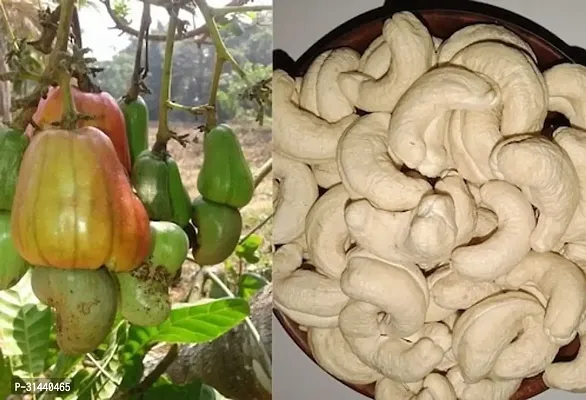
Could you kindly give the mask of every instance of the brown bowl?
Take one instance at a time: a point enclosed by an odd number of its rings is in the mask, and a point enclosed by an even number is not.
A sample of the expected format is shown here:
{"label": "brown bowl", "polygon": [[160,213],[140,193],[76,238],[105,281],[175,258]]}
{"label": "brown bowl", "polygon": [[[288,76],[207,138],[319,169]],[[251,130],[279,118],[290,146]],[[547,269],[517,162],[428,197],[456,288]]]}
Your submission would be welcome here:
{"label": "brown bowl", "polygon": [[[283,69],[293,76],[302,76],[316,57],[326,50],[346,46],[362,53],[374,39],[381,34],[384,21],[398,11],[411,11],[423,21],[432,35],[445,39],[456,31],[468,25],[478,23],[495,23],[506,27],[521,36],[532,48],[538,59],[538,66],[543,71],[554,65],[564,62],[573,62],[586,65],[586,49],[568,45],[552,33],[535,23],[519,15],[497,7],[473,1],[461,0],[405,0],[401,1],[386,1],[384,6],[360,15],[336,28],[318,41],[295,62],[283,50],[275,50],[273,54],[275,69]],[[307,340],[307,334],[299,329],[298,325],[275,308],[274,313],[281,324],[297,345],[314,361]],[[540,375],[525,380],[518,391],[510,399],[523,400],[531,398],[548,389]],[[560,350],[556,361],[569,361],[576,357],[580,345],[577,337],[573,342]],[[550,136],[554,129],[567,123],[564,117],[551,112],[542,134]],[[341,381],[345,385],[366,396],[374,399],[374,384],[366,385],[357,385]]]}

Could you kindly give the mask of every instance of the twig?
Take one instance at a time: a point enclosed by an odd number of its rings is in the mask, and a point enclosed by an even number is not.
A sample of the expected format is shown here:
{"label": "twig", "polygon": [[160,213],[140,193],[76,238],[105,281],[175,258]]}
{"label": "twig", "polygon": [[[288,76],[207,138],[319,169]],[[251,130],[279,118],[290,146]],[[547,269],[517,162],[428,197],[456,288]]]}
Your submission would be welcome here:
{"label": "twig", "polygon": [[[110,0],[100,0],[105,6],[108,13],[115,25],[114,28],[131,35],[138,37],[139,35],[139,31],[129,26],[127,22],[122,18],[117,15],[111,5]],[[183,33],[175,33],[175,40],[178,41],[208,35],[209,31],[207,25],[203,25]],[[167,35],[155,34],[150,34],[147,36],[148,40],[163,42],[167,40]],[[243,0],[233,0],[225,7],[237,6],[241,4]],[[162,2],[148,1],[151,5],[167,6],[166,2]],[[178,7],[183,7],[193,0],[180,2]]]}
{"label": "twig", "polygon": [[[269,377],[272,377],[272,366],[271,360],[264,345],[263,346],[262,340],[258,331],[249,316],[245,318],[245,323],[248,328],[261,352],[263,360],[265,371]],[[209,278],[213,280],[216,285],[228,296],[232,298],[236,297],[224,283],[219,279],[215,273],[206,268],[204,272]]]}
{"label": "twig", "polygon": [[259,223],[249,231],[246,235],[241,238],[238,244],[240,245],[245,242],[248,238],[254,234],[270,221],[270,219],[274,216],[274,212],[272,212]]}
{"label": "twig", "polygon": [[169,21],[166,45],[164,54],[159,103],[159,121],[155,144],[153,146],[153,151],[166,151],[167,142],[173,137],[168,125],[168,120],[169,108],[167,104],[171,94],[171,84],[173,61],[173,56],[175,39],[174,34],[177,29],[179,8],[172,6],[169,10]]}
{"label": "twig", "polygon": [[[221,36],[213,15],[213,9],[207,4],[206,0],[194,0],[198,7],[205,21],[208,28],[209,34],[214,44],[216,51],[215,63],[208,104],[210,106],[216,107],[217,92],[219,87],[219,83],[225,61],[231,63],[234,69],[245,81],[248,85],[250,83],[246,74],[227,49],[225,44]],[[206,131],[215,126],[217,122],[217,117],[216,112],[208,114],[206,124]]]}
{"label": "twig", "polygon": [[117,392],[111,398],[111,400],[115,400],[127,398],[134,398],[134,396],[145,391],[153,385],[166,371],[178,355],[178,344],[173,344],[169,349],[164,357],[151,372],[150,374],[145,377],[143,381],[136,386],[127,391]]}
{"label": "twig", "polygon": [[[128,104],[136,100],[140,94],[142,62],[142,51],[145,38],[148,34],[148,30],[151,23],[150,8],[150,4],[145,2],[143,6],[143,10],[139,34],[137,44],[137,48],[135,56],[134,67],[130,87],[124,99],[124,101]],[[147,50],[146,57],[148,61],[148,42],[147,45]]]}
{"label": "twig", "polygon": [[27,103],[25,107],[17,116],[11,126],[16,129],[23,131],[32,123],[32,118],[39,101],[47,92],[47,86],[44,82],[52,82],[57,80],[60,73],[59,66],[59,61],[62,56],[67,50],[69,35],[75,2],[77,0],[62,0],[60,6],[48,16],[51,20],[56,19],[59,15],[59,20],[56,34],[55,45],[49,55],[40,83],[35,88],[32,94],[27,97]]}
{"label": "twig", "polygon": [[257,175],[254,178],[254,187],[255,189],[261,184],[265,177],[269,175],[269,174],[272,170],[272,158],[271,158],[265,162],[258,171]]}
{"label": "twig", "polygon": [[167,103],[168,107],[173,109],[190,113],[194,115],[199,115],[206,114],[215,110],[214,107],[207,104],[206,105],[192,106],[187,106],[169,101]]}
{"label": "twig", "polygon": [[115,378],[111,376],[99,362],[89,353],[85,355],[91,362],[106,378],[117,386],[121,385],[120,384]]}
{"label": "twig", "polygon": [[226,15],[232,13],[238,13],[255,12],[272,10],[274,8],[270,5],[255,5],[253,6],[238,6],[213,8],[212,11],[214,16],[221,16]]}
{"label": "twig", "polygon": [[248,78],[245,72],[236,61],[227,49],[227,48],[220,34],[219,29],[215,21],[212,8],[207,4],[206,0],[194,0],[198,7],[205,21],[209,31],[209,34],[216,48],[216,54],[224,61],[231,63],[235,71],[249,84]]}

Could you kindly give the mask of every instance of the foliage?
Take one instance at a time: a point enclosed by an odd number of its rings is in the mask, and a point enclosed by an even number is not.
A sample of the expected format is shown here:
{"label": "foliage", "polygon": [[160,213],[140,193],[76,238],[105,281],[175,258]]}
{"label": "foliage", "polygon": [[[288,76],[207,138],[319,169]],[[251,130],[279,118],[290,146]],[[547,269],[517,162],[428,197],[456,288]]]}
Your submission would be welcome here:
{"label": "foliage", "polygon": [[[222,26],[221,31],[230,52],[247,73],[251,82],[256,82],[269,77],[272,70],[272,18],[257,13],[243,22],[239,19],[232,19]],[[201,44],[191,40],[177,42],[173,63],[172,94],[173,101],[183,104],[202,104],[206,102],[209,94],[214,65],[215,49],[211,44]],[[255,110],[253,102],[241,100],[240,96],[246,88],[245,81],[228,66],[221,80],[218,95],[219,121],[223,122],[239,117],[254,117]],[[97,84],[103,89],[118,98],[126,92],[132,72],[137,40],[133,37],[129,46],[113,56],[112,60],[97,63],[105,70],[97,76]],[[149,42],[149,76],[146,82],[152,93],[144,96],[145,100],[150,105],[149,112],[151,120],[155,121],[159,118],[158,102],[164,50],[164,42]],[[193,121],[193,116],[175,111],[170,114],[172,119],[178,121]],[[160,24],[150,30],[154,34],[165,33],[166,27]]]}

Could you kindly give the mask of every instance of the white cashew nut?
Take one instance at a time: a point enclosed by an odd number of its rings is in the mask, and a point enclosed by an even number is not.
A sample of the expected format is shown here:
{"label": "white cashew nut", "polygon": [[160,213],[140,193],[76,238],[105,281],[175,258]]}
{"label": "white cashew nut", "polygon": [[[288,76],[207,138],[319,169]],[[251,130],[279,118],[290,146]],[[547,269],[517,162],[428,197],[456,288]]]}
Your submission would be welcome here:
{"label": "white cashew nut", "polygon": [[455,222],[457,229],[457,234],[455,240],[455,246],[459,246],[468,243],[474,235],[478,218],[476,202],[463,178],[455,171],[448,171],[436,182],[435,187],[436,191],[450,195],[454,202],[455,210]]}
{"label": "white cashew nut", "polygon": [[545,369],[543,376],[543,380],[547,386],[558,389],[575,392],[586,393],[586,318],[582,323],[579,330],[580,340],[580,349],[575,359],[569,362],[563,362],[550,364]]}
{"label": "white cashew nut", "polygon": [[494,212],[488,209],[480,206],[477,210],[477,222],[475,230],[473,237],[481,240],[485,239],[495,231],[498,227],[498,218]]}
{"label": "white cashew nut", "polygon": [[506,275],[496,280],[499,285],[512,289],[519,289],[526,285],[536,287],[547,299],[547,307],[543,326],[545,333],[552,342],[562,346],[568,344],[574,339],[577,329],[586,313],[586,276],[578,266],[556,253],[539,253],[531,251],[527,254],[515,268]]}
{"label": "white cashew nut", "polygon": [[581,129],[586,129],[586,101],[584,98],[584,93],[586,89],[586,67],[579,64],[562,63],[552,67],[543,74],[548,89],[549,97],[549,110],[558,112],[566,116],[572,125]]}
{"label": "white cashew nut", "polygon": [[457,400],[456,394],[450,382],[443,375],[436,373],[431,373],[424,379],[421,391],[412,391],[403,384],[397,382],[387,378],[382,379],[377,382],[375,389],[375,400]]}
{"label": "white cashew nut", "polygon": [[[499,86],[502,96],[503,107],[500,128],[503,135],[516,134],[541,130],[547,114],[548,106],[547,88],[544,79],[534,61],[523,52],[511,46],[496,42],[480,42],[471,45],[458,52],[450,61],[450,63],[460,65],[491,78]],[[464,136],[474,134],[465,131]]]}
{"label": "white cashew nut", "polygon": [[354,114],[350,115],[335,123],[331,124],[308,111],[299,108],[292,100],[295,90],[295,80],[282,70],[274,70],[272,82],[273,90],[273,106],[275,110],[273,122],[273,142],[274,150],[303,162],[312,163],[326,162],[335,158],[338,141],[345,129],[358,117]]}
{"label": "white cashew nut", "polygon": [[455,246],[457,231],[454,201],[449,195],[441,194],[431,194],[423,197],[415,212],[408,235],[405,242],[405,249],[411,255],[411,259],[421,268],[425,270],[430,269],[449,260],[452,251]]}
{"label": "white cashew nut", "polygon": [[440,307],[451,310],[458,310],[467,309],[485,299],[502,291],[502,288],[492,282],[477,282],[469,280],[455,272],[447,266],[443,266],[436,270],[427,278],[431,297],[433,301]]}
{"label": "white cashew nut", "polygon": [[414,214],[413,211],[395,212],[391,212],[373,207],[367,200],[360,200],[350,203],[345,210],[345,219],[350,235],[356,242],[361,247],[367,250],[376,256],[390,262],[412,262],[410,255],[405,248],[405,242],[408,236]]}
{"label": "white cashew nut", "polygon": [[346,265],[346,248],[349,236],[344,217],[344,210],[349,198],[345,188],[340,184],[331,188],[323,195],[317,201],[310,210],[307,216],[305,229],[309,258],[318,271],[332,278],[339,278]]}
{"label": "white cashew nut", "polygon": [[426,73],[413,83],[398,102],[390,122],[388,134],[388,150],[394,158],[400,160],[409,168],[416,169],[425,161],[427,152],[424,134],[434,119],[446,112],[457,109],[482,110],[490,109],[497,104],[500,98],[496,84],[490,80],[461,67],[448,65],[435,68]]}
{"label": "white cashew nut", "polygon": [[535,62],[537,59],[531,47],[522,39],[518,35],[506,28],[495,24],[486,24],[480,23],[467,26],[457,31],[442,43],[438,50],[438,63],[442,63],[450,61],[459,51],[475,43],[490,41],[505,43],[512,46],[520,49],[526,52]]}
{"label": "white cashew nut", "polygon": [[431,36],[426,28],[418,18],[409,12],[398,12],[384,23],[382,34],[390,50],[390,65],[387,72],[382,78],[375,80],[372,76],[358,72],[342,73],[339,78],[340,87],[348,99],[359,109],[370,112],[392,112],[399,99],[411,85],[419,77],[431,67],[435,53]]}
{"label": "white cashew nut", "polygon": [[362,249],[356,248],[348,254],[348,262],[340,281],[340,285],[344,293],[351,298],[371,305],[371,312],[363,314],[352,322],[352,324],[359,324],[359,320],[365,321],[362,328],[369,331],[370,327],[379,327],[379,313],[384,312],[388,316],[382,324],[388,337],[393,338],[401,338],[415,333],[423,326],[425,313],[429,299],[429,295],[425,279],[421,271],[413,264],[406,264],[390,263],[374,256]]}
{"label": "white cashew nut", "polygon": [[562,237],[561,242],[581,242],[586,241],[586,160],[584,157],[586,150],[586,131],[579,129],[568,127],[560,127],[553,132],[553,139],[566,153],[574,166],[579,181],[580,197],[580,201],[567,229]]}
{"label": "white cashew nut", "polygon": [[370,367],[361,362],[358,358],[352,351],[349,344],[344,338],[339,328],[332,328],[328,329],[318,328],[309,328],[308,333],[308,342],[313,356],[319,364],[330,374],[339,379],[355,384],[366,384],[374,382],[381,378],[381,374]]}
{"label": "white cashew nut", "polygon": [[545,366],[552,362],[558,350],[558,346],[550,342],[543,331],[542,323],[545,311],[542,305],[531,295],[520,292],[508,292],[490,297],[466,310],[458,320],[454,327],[452,348],[458,360],[462,375],[467,382],[474,383],[491,376],[501,379],[521,379],[535,375],[543,370]]}
{"label": "white cashew nut", "polygon": [[337,161],[342,182],[354,199],[365,198],[377,207],[389,211],[403,211],[415,207],[419,202],[423,194],[431,189],[431,185],[422,178],[414,178],[403,174],[400,170],[400,165],[391,158],[387,151],[387,131],[391,118],[389,114],[383,113],[372,113],[357,120],[353,125],[348,128],[340,140],[337,151]]}
{"label": "white cashew nut", "polygon": [[316,85],[316,97],[319,116],[329,122],[334,123],[349,115],[353,114],[355,110],[353,106],[342,92],[338,82],[338,78],[342,72],[355,71],[358,67],[360,55],[352,49],[348,48],[338,48],[330,52],[321,66],[317,79]]}
{"label": "white cashew nut", "polygon": [[[339,281],[328,278],[313,271],[298,269],[302,262],[302,248],[296,244],[288,244],[279,248],[274,254],[273,268],[274,302],[278,308],[292,319],[301,324],[309,327],[313,326],[324,327],[337,326],[336,318],[349,299],[341,290]],[[304,316],[311,316],[309,319]]]}
{"label": "white cashew nut", "polygon": [[496,213],[498,220],[498,229],[487,239],[481,243],[458,248],[453,251],[450,264],[455,271],[475,281],[492,280],[509,272],[530,251],[530,235],[535,226],[534,214],[530,203],[519,189],[504,181],[489,181],[480,188],[481,194],[484,205]]}
{"label": "white cashew nut", "polygon": [[[493,172],[497,178],[506,180],[520,187],[532,203],[540,212],[535,230],[531,233],[531,246],[535,251],[546,252],[556,248],[569,225],[580,201],[580,184],[577,173],[568,155],[561,147],[544,137],[529,135],[519,135],[505,139],[495,146],[491,155],[491,165]],[[518,162],[523,159],[523,163]]]}
{"label": "white cashew nut", "polygon": [[273,233],[272,237],[275,244],[284,244],[292,241],[305,232],[305,220],[310,209],[318,197],[318,190],[317,183],[313,174],[308,166],[302,163],[281,155],[275,152],[273,155],[273,178],[278,184],[273,193],[277,195],[274,204],[275,211]]}
{"label": "white cashew nut", "polygon": [[462,375],[460,366],[456,366],[447,372],[446,377],[450,382],[454,388],[458,399],[465,400],[509,400],[511,396],[518,390],[522,383],[522,379],[510,380],[502,380],[484,379],[475,383],[467,383]]}
{"label": "white cashew nut", "polygon": [[338,166],[335,159],[325,163],[315,164],[311,166],[311,168],[315,176],[318,185],[323,188],[328,189],[342,182],[338,170]]}
{"label": "white cashew nut", "polygon": [[447,136],[447,146],[449,157],[457,170],[467,181],[478,184],[482,184],[493,178],[489,162],[491,151],[502,137],[500,129],[500,112],[502,107],[495,107],[494,109],[483,111],[473,111],[457,110],[452,113]]}
{"label": "white cashew nut", "polygon": [[391,49],[382,34],[381,36],[372,41],[361,57],[359,62],[358,71],[364,74],[368,75],[377,80],[384,76],[389,69],[391,64]]}

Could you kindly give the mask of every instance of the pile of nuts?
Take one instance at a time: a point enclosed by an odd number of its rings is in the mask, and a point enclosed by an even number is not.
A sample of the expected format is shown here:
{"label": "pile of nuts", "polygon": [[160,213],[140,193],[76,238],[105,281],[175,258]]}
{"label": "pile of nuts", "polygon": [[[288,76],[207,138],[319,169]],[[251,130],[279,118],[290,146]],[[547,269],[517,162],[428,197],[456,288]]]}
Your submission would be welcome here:
{"label": "pile of nuts", "polygon": [[[477,24],[463,28],[444,40],[432,36],[419,19],[409,12],[399,12],[386,21],[381,34],[362,55],[349,48],[329,49],[316,58],[303,77],[295,78],[278,69],[273,75],[275,214],[273,241],[278,246],[274,258],[274,303],[278,309],[308,332],[308,341],[316,361],[333,376],[356,385],[376,382],[376,400],[426,399],[505,400],[518,390],[523,379],[542,373],[548,387],[586,393],[586,67],[569,63],[557,65],[542,73],[532,48],[513,32],[499,25]],[[550,139],[541,134],[548,111],[561,112],[572,125],[558,128]],[[573,362],[553,362],[558,350],[580,335],[582,349]]]}

